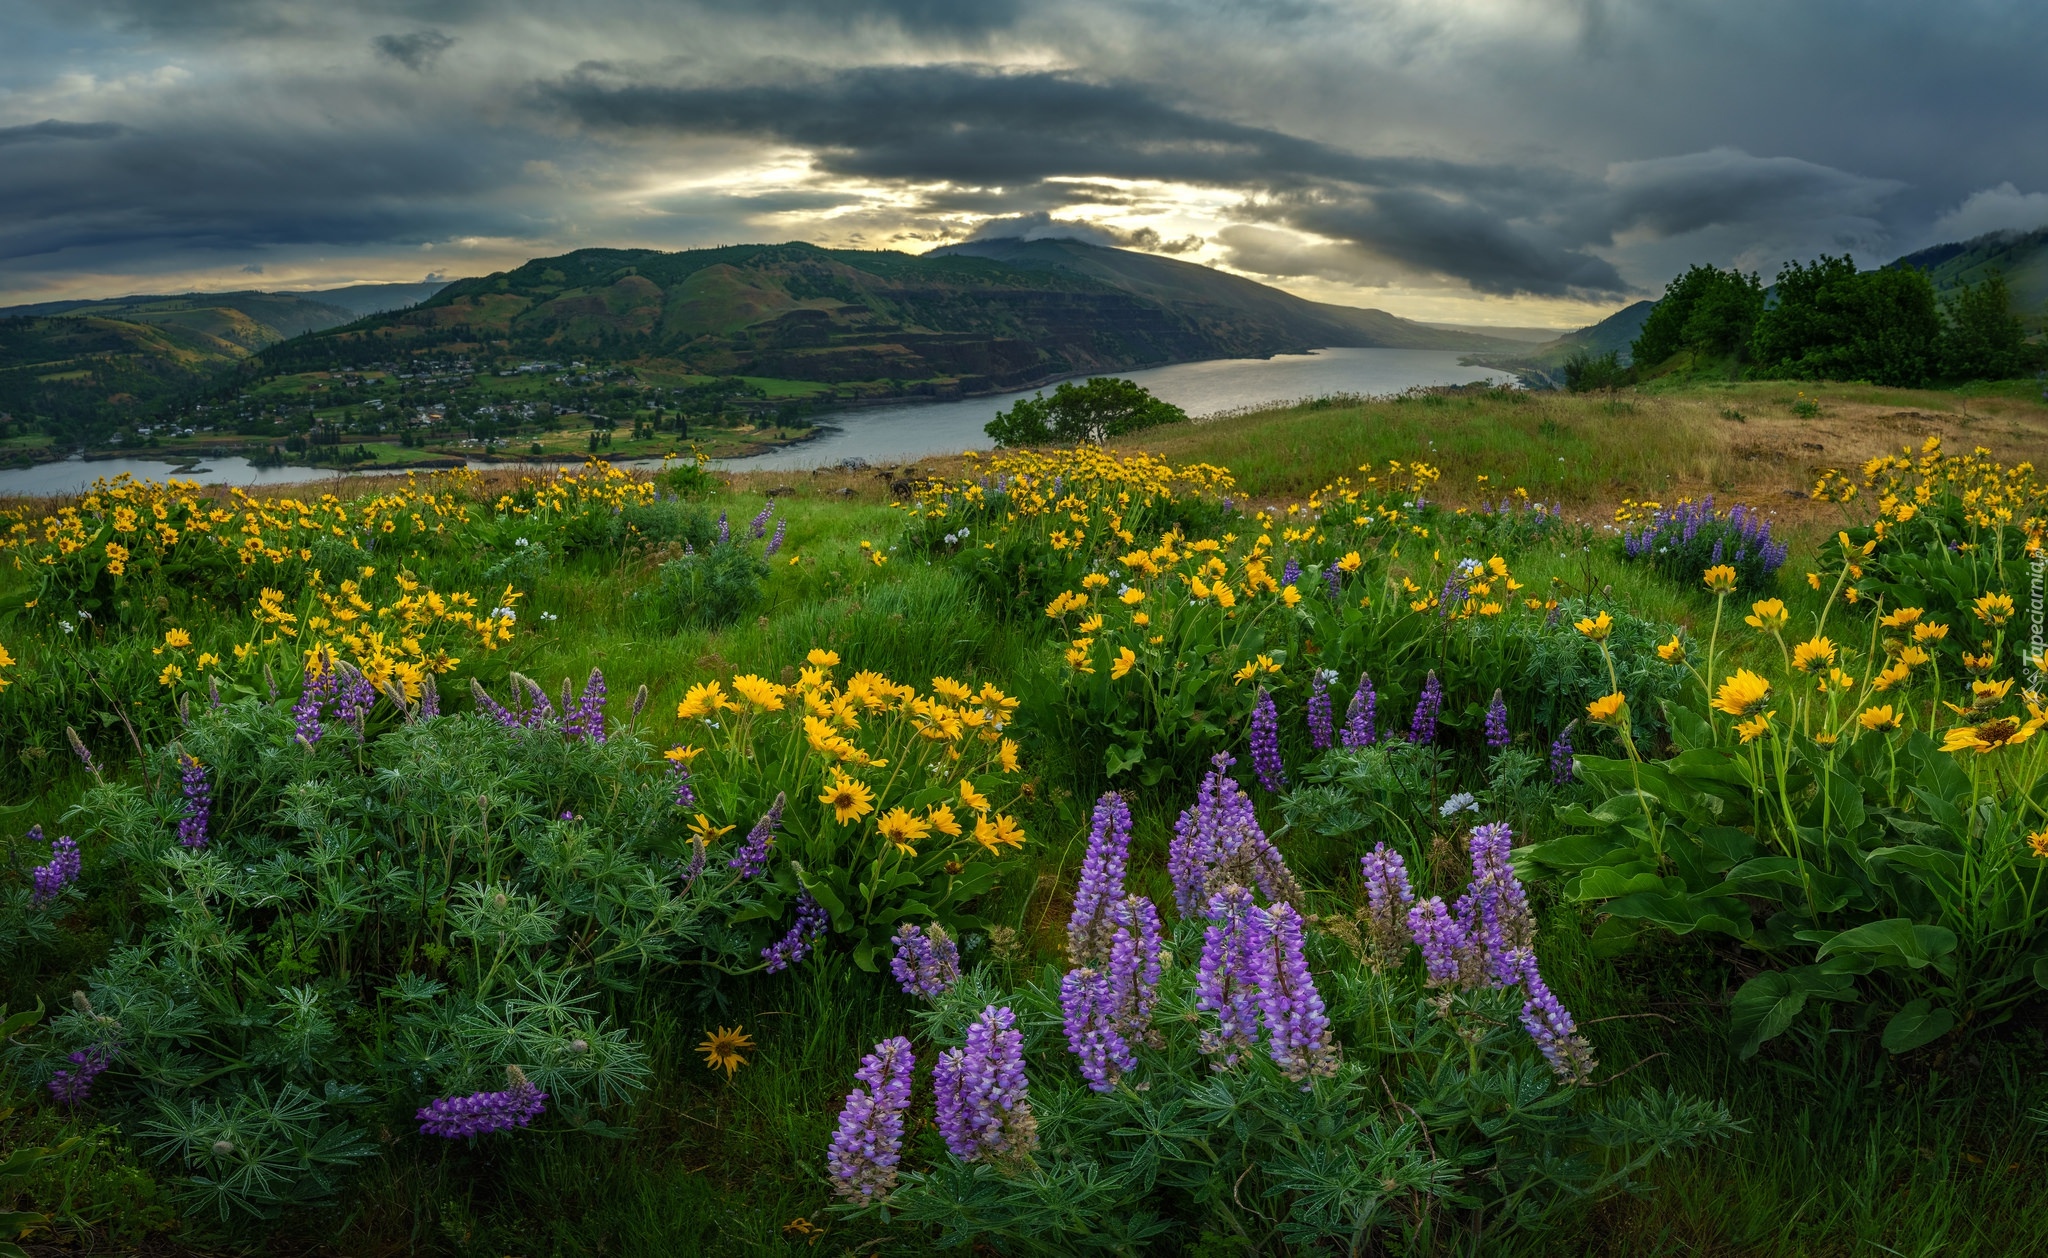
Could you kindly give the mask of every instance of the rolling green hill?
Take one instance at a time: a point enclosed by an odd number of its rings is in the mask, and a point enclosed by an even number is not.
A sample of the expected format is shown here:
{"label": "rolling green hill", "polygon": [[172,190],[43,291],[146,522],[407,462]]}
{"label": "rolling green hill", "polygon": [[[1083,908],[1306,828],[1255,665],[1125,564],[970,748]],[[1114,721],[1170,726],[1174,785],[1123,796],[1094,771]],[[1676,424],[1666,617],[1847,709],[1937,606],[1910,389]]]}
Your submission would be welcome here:
{"label": "rolling green hill", "polygon": [[1630,347],[1656,303],[1648,299],[1632,304],[1598,322],[1547,342],[1531,346],[1525,345],[1506,353],[1483,353],[1466,356],[1462,361],[1514,371],[1528,386],[1542,388],[1562,387],[1564,362],[1574,354],[1581,353],[1596,357],[1615,351],[1624,364],[1628,362]]}
{"label": "rolling green hill", "polygon": [[2002,271],[2010,292],[2014,309],[2032,330],[2039,330],[2048,324],[2048,225],[2028,233],[2006,232],[1992,233],[1968,241],[1938,245],[1903,256],[1889,265],[1917,267],[1927,272],[1938,292],[1946,292],[1963,283],[1978,283],[1994,270]]}
{"label": "rolling green hill", "polygon": [[956,394],[1025,387],[1072,375],[1212,358],[1268,355],[1334,345],[1481,349],[1503,345],[1486,337],[1434,329],[1379,312],[1318,304],[1245,280],[1170,259],[1065,241],[987,241],[921,255],[824,249],[805,244],[753,245],[684,252],[594,249],[533,261],[510,272],[453,283],[416,309],[368,319],[265,351],[261,364],[277,370],[375,362],[418,351],[605,357],[699,373],[876,386],[880,392]]}

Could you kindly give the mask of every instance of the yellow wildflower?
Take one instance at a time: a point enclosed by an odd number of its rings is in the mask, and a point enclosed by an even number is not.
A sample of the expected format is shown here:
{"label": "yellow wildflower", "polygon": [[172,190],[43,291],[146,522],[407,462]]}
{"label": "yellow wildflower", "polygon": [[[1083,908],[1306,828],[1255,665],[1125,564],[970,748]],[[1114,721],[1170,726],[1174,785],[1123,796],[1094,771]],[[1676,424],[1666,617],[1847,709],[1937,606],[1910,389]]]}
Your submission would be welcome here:
{"label": "yellow wildflower", "polygon": [[1860,725],[1866,730],[1874,732],[1885,732],[1899,728],[1901,721],[1900,717],[1890,705],[1867,708],[1858,717]]}
{"label": "yellow wildflower", "polygon": [[1711,705],[1714,709],[1736,717],[1748,716],[1767,704],[1771,698],[1771,689],[1768,681],[1750,670],[1740,669],[1721,684]]}
{"label": "yellow wildflower", "polygon": [[1723,564],[1707,568],[1703,575],[1703,583],[1708,591],[1717,595],[1724,595],[1733,593],[1737,585],[1737,573],[1731,565]]}
{"label": "yellow wildflower", "polygon": [[1618,691],[1597,699],[1588,705],[1587,710],[1589,719],[1596,723],[1609,723],[1614,722],[1625,705],[1625,695]]}
{"label": "yellow wildflower", "polygon": [[835,774],[835,780],[817,800],[833,810],[835,821],[841,825],[851,824],[873,810],[873,791],[864,784],[843,774]]}
{"label": "yellow wildflower", "polygon": [[1762,631],[1771,632],[1782,630],[1789,621],[1789,614],[1782,600],[1773,598],[1759,601],[1753,604],[1753,614],[1745,618],[1747,624]]}
{"label": "yellow wildflower", "polygon": [[1837,647],[1825,636],[1817,636],[1795,646],[1792,655],[1793,666],[1800,671],[1810,674],[1833,665],[1837,657]]}
{"label": "yellow wildflower", "polygon": [[1610,636],[1613,625],[1612,617],[1604,610],[1594,617],[1581,619],[1575,622],[1574,627],[1581,633],[1593,641],[1604,641]]}
{"label": "yellow wildflower", "polygon": [[1137,660],[1135,653],[1130,647],[1126,646],[1119,649],[1117,657],[1112,661],[1111,670],[1111,679],[1120,679],[1131,671]]}
{"label": "yellow wildflower", "polygon": [[1674,633],[1670,640],[1658,646],[1657,651],[1659,658],[1668,663],[1681,664],[1686,660],[1686,652],[1680,637]]}

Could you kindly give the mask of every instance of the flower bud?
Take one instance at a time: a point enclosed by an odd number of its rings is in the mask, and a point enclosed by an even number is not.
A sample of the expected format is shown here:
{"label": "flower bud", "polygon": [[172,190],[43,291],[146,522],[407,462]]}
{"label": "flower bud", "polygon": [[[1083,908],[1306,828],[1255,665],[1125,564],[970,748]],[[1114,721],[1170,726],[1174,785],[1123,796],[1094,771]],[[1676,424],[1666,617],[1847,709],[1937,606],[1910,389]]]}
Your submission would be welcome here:
{"label": "flower bud", "polygon": [[221,1157],[226,1157],[234,1152],[235,1146],[232,1141],[225,1139],[213,1141],[212,1150],[215,1155]]}
{"label": "flower bud", "polygon": [[581,1055],[587,1053],[590,1047],[585,1039],[578,1038],[571,1041],[568,1046],[569,1050],[572,1054]]}

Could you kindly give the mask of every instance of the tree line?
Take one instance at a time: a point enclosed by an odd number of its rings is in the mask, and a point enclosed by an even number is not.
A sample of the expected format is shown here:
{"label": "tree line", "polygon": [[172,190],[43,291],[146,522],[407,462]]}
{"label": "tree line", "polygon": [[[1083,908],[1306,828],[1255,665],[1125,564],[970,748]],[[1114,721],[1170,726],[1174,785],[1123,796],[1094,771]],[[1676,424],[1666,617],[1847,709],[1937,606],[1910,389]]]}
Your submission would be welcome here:
{"label": "tree line", "polygon": [[1567,387],[1577,391],[1618,386],[1685,353],[1700,361],[1727,362],[1754,378],[1854,380],[1899,387],[2011,378],[2039,369],[2043,362],[2042,347],[2030,343],[2001,272],[1940,296],[1926,272],[1908,266],[1859,271],[1850,256],[1822,256],[1812,263],[1786,263],[1768,293],[1757,274],[1697,264],[1670,282],[1631,346],[1633,367],[1621,366],[1618,354],[1576,354],[1564,364]]}

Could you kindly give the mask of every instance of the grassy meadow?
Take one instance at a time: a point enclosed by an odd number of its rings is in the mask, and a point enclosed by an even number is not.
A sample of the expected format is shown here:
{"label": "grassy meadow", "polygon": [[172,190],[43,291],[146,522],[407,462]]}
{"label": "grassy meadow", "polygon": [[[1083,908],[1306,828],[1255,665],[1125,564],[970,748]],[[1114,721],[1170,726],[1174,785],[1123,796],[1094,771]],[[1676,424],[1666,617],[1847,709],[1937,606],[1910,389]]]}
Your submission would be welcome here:
{"label": "grassy meadow", "polygon": [[[2006,1255],[2040,1250],[2048,1010],[2026,967],[2048,950],[2030,890],[2048,863],[2038,741],[2022,694],[1970,689],[2025,676],[2026,557],[2045,513],[2026,464],[2048,457],[2048,408],[2031,388],[1961,393],[1752,383],[1578,396],[1483,390],[1309,402],[1146,433],[1089,456],[936,456],[907,471],[527,478],[511,472],[341,479],[267,506],[214,490],[11,503],[0,520],[0,887],[1,1005],[19,1015],[0,1058],[0,1148],[54,1151],[0,1187],[32,1253],[899,1254],[974,1252]],[[1384,840],[1449,901],[1469,824],[1510,820],[1544,978],[1600,1059],[1592,1077],[1555,1082],[1507,1004],[1461,1006],[1459,1025],[1533,1081],[1469,1125],[1470,1156],[1426,1186],[1363,1188],[1356,1232],[1302,1222],[1313,1196],[1251,1157],[1245,1183],[1157,1189],[1159,1230],[1122,1244],[1088,1221],[999,1224],[1018,1177],[1135,1175],[1123,1152],[1095,1153],[1059,1026],[1057,994],[1098,795],[1117,789],[1131,808],[1128,887],[1170,906],[1175,823],[1222,750],[1302,890],[1316,983],[1333,1011],[1347,1073],[1271,1094],[1362,1107],[1422,1157],[1449,1158],[1450,1122],[1411,1093],[1426,1008],[1419,962],[1340,947],[1347,913],[1366,920],[1359,857]],[[894,927],[846,903],[804,960],[771,974],[756,961],[822,879],[824,856],[747,881],[721,871],[778,789],[797,815],[836,780],[875,785],[875,826],[906,785],[858,757],[766,742],[776,706],[691,709],[705,683],[755,677],[784,697],[849,695],[860,670],[942,697],[941,678],[1016,701],[990,732],[923,738],[991,759],[983,787],[1028,837],[919,868],[920,888],[986,873],[959,911],[965,991],[1011,992],[1027,1023],[1040,1169],[985,1165],[956,1180],[923,1083],[910,1111],[899,1209],[836,1206],[827,1149],[861,1054],[897,1034],[928,1050],[959,1044],[964,1022],[855,956]],[[576,974],[632,1049],[619,1099],[564,1065],[554,1109],[529,1128],[457,1141],[419,1136],[409,1115],[429,1097],[501,1086],[511,1050],[474,1048],[455,1031],[409,1058],[401,975],[485,992],[443,944],[398,943],[405,914],[362,907],[326,884],[298,911],[244,888],[171,835],[191,810],[187,756],[212,774],[213,852],[370,883],[370,847],[331,867],[279,837],[345,780],[381,802],[337,810],[306,833],[425,834],[469,805],[448,785],[440,822],[377,783],[502,770],[536,800],[511,860],[483,810],[477,887],[613,829],[665,888],[683,943],[630,973],[599,970],[591,933],[533,945],[533,975]],[[286,1039],[362,1060],[346,1159],[289,1154],[223,1189],[251,1134],[176,1145],[161,1106],[242,1105],[235,1079],[325,1083]],[[1617,1179],[1526,1171],[1543,1192],[1501,1188],[1530,1115],[1673,1094],[1726,1110]],[[1630,558],[1618,530],[1657,527],[1652,512],[1707,495],[1769,521],[1783,561],[1703,584],[1741,545]],[[1316,746],[1311,705],[1329,665],[1339,724],[1361,669],[1378,685],[1384,758]],[[512,707],[523,676],[563,698],[470,769],[441,727],[487,726],[469,683]],[[1908,886],[1880,859],[1903,836],[1990,863],[2015,890]],[[364,718],[315,709],[325,737],[295,745],[291,710],[319,674],[316,641],[378,690]],[[1894,612],[1911,601],[1955,630],[1878,694]],[[1288,792],[1265,791],[1252,777],[1260,686],[1277,697]],[[106,968],[122,950],[189,966],[152,1007]],[[1148,1077],[1209,1078],[1167,1002]],[[593,668],[607,687],[611,740],[556,737]],[[1683,843],[1753,842],[1772,871],[1695,873]],[[1441,680],[1443,725],[1423,760],[1396,751],[1420,694]],[[1709,706],[1736,668],[1770,679],[1774,717]],[[59,894],[35,890],[52,848],[30,830],[77,837],[84,871]],[[62,1104],[51,1081],[71,1050],[107,1055],[90,1095]],[[1906,461],[1845,503],[1808,496],[1827,468],[1857,483],[1879,455]],[[1628,895],[1593,890],[1598,865],[1688,906],[1630,914]],[[1854,928],[1905,921],[1928,953],[1856,951]],[[334,1011],[324,1041],[280,1009],[286,991],[318,992]],[[1737,995],[1778,971],[1799,976],[1759,1027]],[[720,1070],[698,1045],[720,1027],[745,1029],[744,1065]],[[2011,718],[2010,746],[1940,751],[1942,738]],[[1789,644],[1827,634],[1830,665],[1794,667]],[[1577,1136],[1569,1158],[1618,1165],[1622,1146]],[[1782,602],[1780,638],[1744,625],[1753,604]],[[353,912],[385,933],[315,946]],[[1182,929],[1169,975],[1190,971],[1204,936]],[[1503,692],[1511,742],[1492,744],[1484,713]],[[979,1234],[940,1209],[977,1191]],[[1970,610],[2001,591],[2014,599],[1995,625]],[[1831,781],[1855,774],[1855,825]],[[698,784],[690,807],[666,805],[679,777]],[[854,737],[883,737],[879,706]],[[1962,838],[1929,837],[1952,811]]]}

